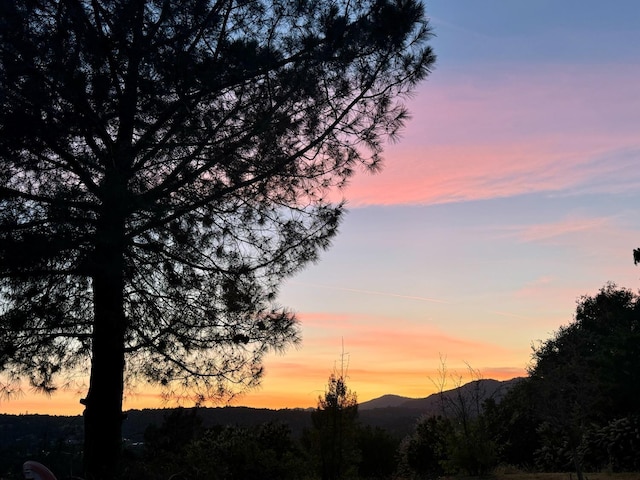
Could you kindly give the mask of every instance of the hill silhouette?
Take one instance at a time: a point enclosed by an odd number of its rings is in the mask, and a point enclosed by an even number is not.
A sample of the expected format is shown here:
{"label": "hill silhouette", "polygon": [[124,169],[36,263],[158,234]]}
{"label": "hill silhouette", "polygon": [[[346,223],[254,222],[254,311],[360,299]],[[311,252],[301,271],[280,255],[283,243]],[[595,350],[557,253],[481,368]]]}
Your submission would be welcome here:
{"label": "hill silhouette", "polygon": [[461,395],[466,398],[476,395],[482,399],[493,398],[498,403],[504,395],[513,385],[521,380],[521,378],[515,378],[510,380],[502,381],[487,379],[476,380],[455,388],[441,392],[435,393],[427,397],[421,398],[412,398],[395,395],[384,395],[378,398],[368,401],[363,402],[359,404],[359,411],[383,408],[394,408],[416,410],[420,410],[425,414],[436,414],[441,413],[443,400],[447,401],[451,401]]}
{"label": "hill silhouette", "polygon": [[[484,398],[493,398],[497,401],[520,379],[516,378],[508,381],[499,381],[490,379],[474,381],[459,387],[423,398],[412,398],[395,395],[385,395],[359,404],[359,419],[362,424],[383,428],[395,437],[403,437],[411,432],[417,419],[425,415],[442,414],[443,400],[454,399],[459,395],[467,396],[477,394]],[[82,416],[22,415],[0,414],[0,448],[15,445],[41,445],[43,441],[53,442],[60,441],[82,442]],[[294,436],[300,436],[305,428],[311,427],[311,409],[264,409],[245,407],[226,406],[210,408],[197,408],[204,427],[211,427],[217,425],[251,426],[269,422],[278,422],[289,426]],[[143,442],[144,432],[149,425],[161,425],[166,417],[174,408],[156,409],[129,410],[123,425],[123,433],[126,443],[133,444]]]}

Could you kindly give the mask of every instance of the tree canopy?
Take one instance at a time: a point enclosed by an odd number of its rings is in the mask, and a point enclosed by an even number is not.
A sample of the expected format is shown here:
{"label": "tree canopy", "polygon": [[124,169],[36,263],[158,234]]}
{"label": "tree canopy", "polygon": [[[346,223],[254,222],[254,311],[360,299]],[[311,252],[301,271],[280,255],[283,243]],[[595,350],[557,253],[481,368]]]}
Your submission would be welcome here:
{"label": "tree canopy", "polygon": [[582,297],[577,306],[574,322],[560,328],[553,337],[542,343],[535,349],[530,374],[532,380],[555,385],[553,391],[560,396],[563,403],[586,405],[588,401],[591,420],[596,421],[640,412],[640,408],[635,399],[640,393],[640,297],[630,290],[609,283],[595,295]]}
{"label": "tree canopy", "polygon": [[340,373],[335,372],[330,375],[325,393],[318,398],[318,406],[311,416],[313,428],[309,435],[309,439],[320,476],[324,480],[336,480],[353,477],[356,473],[357,462],[359,455],[357,443],[357,426],[358,408],[357,395],[348,388],[344,372],[342,368]]}
{"label": "tree canopy", "polygon": [[[531,395],[542,425],[537,430],[548,439],[557,443],[549,448],[543,446],[541,453],[558,456],[565,450],[580,478],[585,461],[613,464],[614,444],[621,442],[635,445],[629,438],[613,441],[610,431],[623,424],[636,422],[640,411],[637,400],[640,390],[640,296],[629,290],[609,283],[595,295],[582,297],[578,302],[574,322],[560,328],[555,335],[535,348],[527,388]],[[600,445],[590,450],[596,442],[591,437],[606,437],[606,450]],[[602,459],[605,451],[612,457]],[[629,465],[638,461],[625,461]]]}
{"label": "tree canopy", "polygon": [[[23,377],[39,390],[54,391],[62,374],[90,368],[90,382],[85,403],[86,439],[96,438],[99,430],[115,447],[121,420],[123,381],[132,377],[163,385],[170,394],[205,400],[258,384],[262,371],[262,358],[267,351],[283,349],[300,338],[295,315],[275,302],[280,282],[317,258],[336,233],[345,206],[329,194],[345,184],[358,168],[377,170],[385,139],[394,138],[408,116],[402,101],[429,72],[436,58],[426,42],[431,34],[422,4],[415,0],[312,1],[218,0],[15,0],[0,3],[0,351],[0,369],[5,372],[6,391]],[[85,440],[85,455],[92,464],[91,440]]]}

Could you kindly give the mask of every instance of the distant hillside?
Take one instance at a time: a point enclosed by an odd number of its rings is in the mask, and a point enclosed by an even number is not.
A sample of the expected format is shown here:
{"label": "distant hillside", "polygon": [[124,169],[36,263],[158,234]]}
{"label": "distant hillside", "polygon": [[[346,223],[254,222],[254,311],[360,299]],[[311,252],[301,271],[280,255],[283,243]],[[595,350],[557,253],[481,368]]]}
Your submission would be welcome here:
{"label": "distant hillside", "polygon": [[[311,426],[310,410],[300,409],[282,409],[276,410],[245,407],[217,407],[213,408],[199,408],[198,413],[204,427],[211,427],[217,425],[246,426],[258,425],[269,422],[276,422],[288,425],[295,437],[301,435],[303,430]],[[127,418],[123,424],[123,436],[131,442],[142,442],[145,429],[151,424],[161,425],[166,417],[173,409],[145,409],[143,410],[131,410],[127,412]]]}
{"label": "distant hillside", "polygon": [[[400,438],[411,432],[417,419],[424,415],[437,414],[441,413],[442,399],[455,399],[459,395],[466,397],[476,392],[482,398],[492,397],[499,401],[502,397],[519,379],[514,379],[509,381],[481,380],[464,385],[458,389],[454,389],[419,399],[415,399],[394,395],[387,395],[359,404],[359,419],[363,424],[383,428],[393,435]],[[0,414],[0,448],[18,444],[37,445],[41,442],[53,442],[62,440],[80,442],[82,437],[82,416],[12,415]],[[217,408],[199,408],[198,413],[205,427],[220,425],[250,426],[270,422],[279,422],[288,425],[294,436],[300,436],[304,429],[311,426],[310,409],[283,409],[277,410],[242,407],[219,407]],[[152,424],[161,425],[172,409],[128,410],[126,419],[123,423],[123,435],[129,444],[142,442],[146,428]]]}
{"label": "distant hillside", "polygon": [[375,409],[380,408],[397,407],[401,406],[408,401],[414,400],[412,398],[396,395],[391,394],[387,394],[377,398],[367,401],[359,403],[359,411]]}
{"label": "distant hillside", "polygon": [[505,394],[514,385],[522,379],[520,377],[505,381],[501,381],[490,379],[483,379],[470,382],[460,387],[454,388],[440,393],[436,393],[424,398],[412,398],[395,395],[387,395],[368,401],[363,402],[359,404],[359,411],[369,410],[383,408],[402,408],[412,410],[419,410],[426,414],[431,414],[440,413],[443,400],[452,400],[461,395],[465,398],[469,398],[473,395],[477,395],[478,398],[484,399],[493,398],[498,403]]}
{"label": "distant hillside", "polygon": [[500,402],[503,396],[516,384],[523,378],[515,378],[507,381],[499,381],[490,379],[474,381],[457,388],[433,394],[425,398],[411,398],[394,395],[387,395],[368,401],[359,404],[359,418],[362,423],[376,427],[383,428],[393,435],[401,438],[412,432],[416,422],[421,416],[443,414],[443,405],[460,397],[470,399],[475,396],[481,400],[492,398]]}

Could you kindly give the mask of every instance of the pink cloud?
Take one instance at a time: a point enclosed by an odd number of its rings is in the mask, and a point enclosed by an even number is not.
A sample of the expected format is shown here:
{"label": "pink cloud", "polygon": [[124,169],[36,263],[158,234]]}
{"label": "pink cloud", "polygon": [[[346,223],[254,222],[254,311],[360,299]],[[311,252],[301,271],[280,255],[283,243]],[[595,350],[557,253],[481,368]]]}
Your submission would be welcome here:
{"label": "pink cloud", "polygon": [[406,204],[427,204],[511,196],[525,193],[579,189],[637,188],[640,184],[633,153],[640,152],[640,88],[636,80],[640,75],[640,67],[612,65],[603,74],[588,67],[550,67],[544,72],[520,71],[486,78],[466,72],[454,72],[440,81],[426,82],[417,98],[409,104],[414,116],[399,144],[388,146],[386,153],[387,165],[379,175],[359,174],[344,193],[352,206]]}
{"label": "pink cloud", "polygon": [[[636,283],[637,273],[633,267],[631,253],[637,244],[637,229],[630,226],[634,216],[621,209],[618,214],[611,216],[570,215],[557,221],[527,225],[519,225],[500,228],[493,238],[500,239],[515,239],[521,242],[570,249],[573,255],[582,259],[572,265],[573,270],[591,265],[590,271],[601,275],[599,282],[615,281],[623,285]],[[573,286],[580,286],[579,278],[573,280]],[[556,284],[553,289],[557,290],[561,285]]]}
{"label": "pink cloud", "polygon": [[311,354],[315,357],[319,350],[332,351],[333,361],[338,359],[342,345],[353,359],[358,359],[358,355],[368,358],[373,362],[383,361],[388,362],[419,362],[423,360],[430,362],[434,359],[438,359],[441,353],[455,358],[468,359],[484,355],[488,352],[497,356],[511,356],[520,350],[518,346],[514,348],[475,339],[470,335],[445,332],[430,323],[427,318],[421,321],[414,320],[409,321],[402,318],[361,314],[331,314],[314,312],[300,314],[304,330],[309,332],[309,338],[303,337],[302,355]]}
{"label": "pink cloud", "polygon": [[508,227],[508,236],[514,236],[525,242],[543,242],[569,236],[578,235],[582,236],[596,234],[604,232],[610,232],[616,228],[614,223],[610,217],[584,217],[574,217],[566,218],[556,222],[512,227]]}
{"label": "pink cloud", "polygon": [[[439,377],[439,357],[436,351],[434,356],[427,362],[417,357],[411,362],[397,364],[390,360],[374,362],[351,353],[346,372],[348,388],[357,393],[359,401],[364,401],[390,393],[411,397],[425,397],[438,391],[436,382]],[[332,368],[318,368],[317,364],[300,363],[292,370],[288,367],[282,368],[278,361],[269,361],[263,387],[234,399],[233,404],[260,407],[276,408],[311,407],[316,406],[318,397],[324,392],[327,380]],[[467,361],[448,356],[446,388],[454,388],[457,382],[465,383],[475,379],[476,373],[469,371],[468,364],[483,378],[505,380],[526,374],[524,361],[516,362],[521,367],[513,367],[508,361],[497,364],[487,363],[478,358]],[[378,354],[377,359],[383,358],[383,354]],[[484,358],[489,360],[485,352]]]}

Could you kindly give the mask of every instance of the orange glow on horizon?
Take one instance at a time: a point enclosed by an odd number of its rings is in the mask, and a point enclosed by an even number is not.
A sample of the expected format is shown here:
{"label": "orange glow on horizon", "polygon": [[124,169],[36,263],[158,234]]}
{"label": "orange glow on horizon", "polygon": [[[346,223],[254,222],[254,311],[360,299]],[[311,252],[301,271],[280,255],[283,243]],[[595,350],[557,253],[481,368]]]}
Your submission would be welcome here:
{"label": "orange glow on horizon", "polygon": [[[227,405],[274,409],[287,408],[315,408],[319,397],[323,394],[330,374],[343,370],[347,377],[347,384],[361,402],[373,399],[386,394],[392,394],[414,398],[424,398],[437,391],[434,380],[440,377],[438,370],[443,360],[447,370],[446,385],[448,389],[475,379],[469,371],[469,367],[475,369],[481,378],[504,380],[526,375],[525,362],[529,354],[529,343],[517,348],[508,348],[503,345],[460,334],[455,335],[441,330],[427,321],[416,322],[387,316],[320,312],[299,313],[305,333],[302,345],[281,355],[269,355],[264,359],[265,373],[260,387],[236,396],[226,403],[204,406],[218,406]],[[0,412],[12,414],[36,413],[60,415],[81,415],[84,408],[79,401],[85,393],[76,391],[61,391],[46,397],[25,392],[22,397],[0,402]],[[125,393],[124,409],[157,409],[177,406],[175,402],[164,400],[159,390],[139,385]],[[427,303],[436,307],[450,307],[447,302]],[[344,349],[344,367],[341,363],[341,344]]]}
{"label": "orange glow on horizon", "polygon": [[[296,367],[285,362],[282,366],[278,363],[271,365],[261,387],[237,396],[225,403],[213,404],[206,404],[205,407],[226,406],[244,406],[254,408],[279,409],[316,408],[319,398],[323,393],[332,368],[323,366],[317,368],[312,376],[291,376]],[[355,393],[360,402],[368,401],[386,394],[391,394],[414,398],[424,398],[438,391],[437,385],[440,381],[440,373],[435,366],[429,370],[415,369],[386,369],[376,370],[360,368],[350,368],[346,371],[348,387]],[[3,400],[0,404],[0,412],[7,414],[43,414],[73,416],[82,415],[84,407],[78,402],[83,395],[76,392],[61,391],[49,396],[31,394],[9,400]],[[446,390],[479,378],[505,380],[526,375],[525,368],[497,367],[490,367],[478,370],[479,377],[475,377],[464,363],[447,365]],[[151,390],[128,393],[125,397],[124,410],[161,409],[179,406],[171,401],[166,402],[159,393]],[[186,408],[192,405],[184,404]]]}

